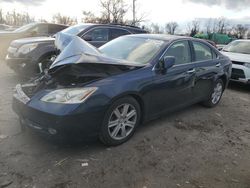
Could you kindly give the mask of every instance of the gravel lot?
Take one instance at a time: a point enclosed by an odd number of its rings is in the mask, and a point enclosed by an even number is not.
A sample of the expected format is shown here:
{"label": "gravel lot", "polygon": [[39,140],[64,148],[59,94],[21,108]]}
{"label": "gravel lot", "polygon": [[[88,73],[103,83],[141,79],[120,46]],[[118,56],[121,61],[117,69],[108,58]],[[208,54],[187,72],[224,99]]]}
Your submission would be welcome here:
{"label": "gravel lot", "polygon": [[11,109],[12,89],[19,80],[14,73],[1,62],[0,77],[0,183],[0,188],[7,187],[58,188],[71,187],[94,188],[100,187],[115,188],[124,188],[128,187],[141,188],[173,188],[177,187],[192,188],[250,188],[250,87],[231,84],[218,107],[213,109],[209,109],[196,105],[153,121],[141,126],[133,138],[128,142],[120,146],[112,148],[105,147],[98,142],[57,145],[46,140],[29,131],[21,132],[17,117]]}

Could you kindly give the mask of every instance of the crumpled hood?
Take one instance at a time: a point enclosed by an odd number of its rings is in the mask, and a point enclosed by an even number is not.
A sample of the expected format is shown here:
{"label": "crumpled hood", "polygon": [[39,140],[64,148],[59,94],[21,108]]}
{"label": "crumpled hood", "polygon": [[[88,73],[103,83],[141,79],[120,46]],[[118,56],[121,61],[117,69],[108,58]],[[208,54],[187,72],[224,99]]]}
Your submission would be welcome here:
{"label": "crumpled hood", "polygon": [[31,38],[26,38],[15,40],[11,43],[12,48],[13,47],[17,47],[18,48],[23,45],[25,44],[38,43],[49,43],[53,44],[55,40],[54,38],[50,37],[29,37]]}
{"label": "crumpled hood", "polygon": [[232,61],[235,61],[247,63],[250,63],[250,56],[249,54],[245,54],[237,53],[227,52],[221,51],[222,54],[228,57],[230,57],[228,58]]}
{"label": "crumpled hood", "polygon": [[62,33],[58,34],[56,38],[55,44],[58,49],[61,50],[61,54],[59,55],[51,66],[50,69],[52,69],[58,66],[60,66],[68,64],[77,64],[86,63],[100,64],[119,65],[117,66],[123,65],[128,66],[141,67],[146,66],[141,64],[126,61],[112,58],[104,56],[99,50],[82,39],[80,37],[66,34]]}

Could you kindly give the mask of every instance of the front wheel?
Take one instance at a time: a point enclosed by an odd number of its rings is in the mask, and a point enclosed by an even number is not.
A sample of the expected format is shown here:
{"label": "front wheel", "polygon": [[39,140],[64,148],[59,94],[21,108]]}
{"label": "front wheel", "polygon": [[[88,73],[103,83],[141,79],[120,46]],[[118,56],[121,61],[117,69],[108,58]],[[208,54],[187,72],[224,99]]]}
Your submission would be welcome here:
{"label": "front wheel", "polygon": [[211,108],[216,106],[220,102],[224,89],[224,82],[220,79],[218,79],[214,84],[213,91],[212,91],[210,96],[208,100],[203,102],[203,103],[206,107],[210,107]]}
{"label": "front wheel", "polygon": [[136,100],[134,98],[130,97],[126,97],[118,100],[113,103],[108,110],[106,114],[101,128],[99,137],[102,142],[106,145],[113,146],[121,144],[125,142],[131,138],[133,136],[134,132],[140,121],[141,113],[140,106]]}

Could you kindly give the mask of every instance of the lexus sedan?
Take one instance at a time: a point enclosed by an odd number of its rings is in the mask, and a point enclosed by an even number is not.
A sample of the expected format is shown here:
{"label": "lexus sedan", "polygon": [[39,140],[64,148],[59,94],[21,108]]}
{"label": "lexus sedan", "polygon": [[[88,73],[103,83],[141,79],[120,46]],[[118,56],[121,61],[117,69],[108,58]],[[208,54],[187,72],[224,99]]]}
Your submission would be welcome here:
{"label": "lexus sedan", "polygon": [[222,49],[222,53],[230,58],[232,62],[232,73],[231,80],[235,82],[240,82],[246,84],[250,84],[250,40],[235,40],[226,46]]}
{"label": "lexus sedan", "polygon": [[92,136],[99,137],[104,144],[113,146],[121,144],[130,139],[140,124],[175,110],[197,103],[201,103],[208,107],[215,107],[219,102],[231,76],[231,61],[211,45],[202,40],[184,37],[161,35],[141,34],[120,37],[106,44],[98,50],[78,37],[74,38],[64,49],[44,75],[27,84],[17,85],[13,100],[13,108],[20,118],[21,124],[43,133],[53,136],[75,136],[88,137]]}

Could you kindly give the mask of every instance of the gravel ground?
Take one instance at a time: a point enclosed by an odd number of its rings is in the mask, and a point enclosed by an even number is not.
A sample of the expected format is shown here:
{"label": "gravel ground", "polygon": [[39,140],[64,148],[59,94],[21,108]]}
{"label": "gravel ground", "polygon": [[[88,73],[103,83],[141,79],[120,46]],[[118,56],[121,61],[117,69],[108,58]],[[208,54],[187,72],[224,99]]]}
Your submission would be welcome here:
{"label": "gravel ground", "polygon": [[19,80],[14,73],[1,62],[0,77],[0,183],[0,188],[7,187],[58,188],[71,187],[94,188],[124,188],[128,187],[141,188],[173,188],[177,187],[192,188],[250,188],[250,87],[231,84],[218,107],[213,109],[208,109],[198,105],[193,106],[150,122],[140,128],[130,141],[120,146],[111,148],[105,147],[98,142],[57,145],[46,140],[29,131],[21,132],[17,117],[11,109],[12,89]]}

